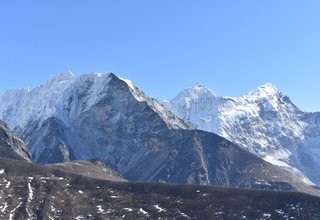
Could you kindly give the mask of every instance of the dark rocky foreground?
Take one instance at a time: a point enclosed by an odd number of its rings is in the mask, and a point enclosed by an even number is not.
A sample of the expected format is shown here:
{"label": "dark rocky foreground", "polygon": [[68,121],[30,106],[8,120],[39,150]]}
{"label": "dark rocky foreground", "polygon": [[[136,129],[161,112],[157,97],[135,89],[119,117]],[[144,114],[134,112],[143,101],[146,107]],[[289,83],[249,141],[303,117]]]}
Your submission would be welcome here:
{"label": "dark rocky foreground", "polygon": [[[188,185],[177,185],[158,183],[134,182],[117,182],[109,181],[107,175],[102,179],[92,178],[84,175],[89,172],[97,173],[91,165],[89,169],[82,169],[77,165],[71,165],[72,169],[69,169],[71,163],[63,165],[64,169],[59,168],[59,165],[53,166],[46,166],[5,158],[0,158],[0,219],[320,219],[320,198],[302,193],[235,189],[210,186]],[[114,178],[114,174],[108,171],[110,178]],[[97,171],[102,167],[97,166]]]}

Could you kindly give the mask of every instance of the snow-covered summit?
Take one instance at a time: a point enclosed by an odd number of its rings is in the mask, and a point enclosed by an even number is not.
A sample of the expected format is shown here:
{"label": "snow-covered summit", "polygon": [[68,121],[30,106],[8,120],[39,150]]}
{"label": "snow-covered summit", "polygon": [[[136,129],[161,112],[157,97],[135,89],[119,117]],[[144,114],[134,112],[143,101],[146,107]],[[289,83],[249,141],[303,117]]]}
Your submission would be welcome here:
{"label": "snow-covered summit", "polygon": [[280,92],[276,86],[270,83],[266,83],[251,91],[246,95],[249,96],[255,96],[259,97],[268,96],[272,96],[276,94],[279,94]]}
{"label": "snow-covered summit", "polygon": [[[66,123],[68,123],[67,117],[62,113],[62,109],[66,108],[67,104],[65,97],[70,96],[76,92],[75,88],[86,82],[91,82],[95,85],[95,79],[97,78],[97,74],[87,74],[80,76],[74,76],[70,71],[65,73],[61,73],[54,75],[41,85],[33,88],[23,89],[12,89],[5,92],[0,98],[0,118],[4,120],[9,126],[12,129],[18,126],[23,126],[29,122],[37,120],[41,118],[45,119],[54,116],[56,116]],[[100,89],[93,86],[91,89],[92,99],[94,99],[95,90]],[[106,73],[104,77],[108,77]],[[91,100],[93,104],[95,100]]]}
{"label": "snow-covered summit", "polygon": [[307,183],[311,184],[310,179],[317,184],[320,184],[320,174],[315,171],[314,167],[320,168],[320,121],[315,119],[311,114],[303,112],[299,109],[271,83],[267,83],[241,97],[216,97],[212,99],[205,99],[196,95],[193,101],[188,100],[189,95],[184,92],[178,94],[179,99],[176,98],[162,102],[169,110],[181,118],[188,121],[199,129],[204,130],[218,134],[238,144],[244,148],[273,164],[285,167],[298,176]]}
{"label": "snow-covered summit", "polygon": [[23,127],[34,121],[45,120],[51,117],[55,117],[62,121],[66,126],[70,125],[75,117],[100,101],[104,97],[110,82],[114,79],[122,81],[128,85],[128,89],[137,101],[146,101],[170,126],[177,127],[181,126],[186,127],[182,123],[177,120],[177,117],[171,116],[169,117],[166,109],[156,101],[148,97],[130,81],[118,77],[112,73],[105,74],[101,73],[89,73],[76,76],[69,72],[54,75],[41,85],[37,87],[25,89],[15,89],[9,90],[0,96],[0,118],[8,124],[11,129],[18,127]]}
{"label": "snow-covered summit", "polygon": [[48,82],[57,82],[69,80],[74,77],[75,77],[71,71],[66,72],[60,73],[54,75],[49,78]]}
{"label": "snow-covered summit", "polygon": [[212,98],[216,97],[215,93],[205,86],[202,84],[198,83],[196,84],[190,88],[188,88],[179,93],[174,99],[177,100],[181,98],[187,98],[190,100],[194,100],[204,98]]}

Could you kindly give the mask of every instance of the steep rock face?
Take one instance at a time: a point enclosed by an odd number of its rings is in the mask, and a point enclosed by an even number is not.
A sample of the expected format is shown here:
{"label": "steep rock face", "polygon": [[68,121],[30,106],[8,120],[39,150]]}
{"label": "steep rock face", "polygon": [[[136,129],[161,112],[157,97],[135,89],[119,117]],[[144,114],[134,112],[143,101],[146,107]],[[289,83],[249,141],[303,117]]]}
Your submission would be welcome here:
{"label": "steep rock face", "polygon": [[239,145],[258,156],[275,165],[282,166],[307,183],[312,185],[311,181],[316,184],[320,184],[320,175],[317,171],[320,166],[320,122],[319,124],[320,113],[305,113],[300,110],[272,84],[269,83],[262,86],[242,97],[237,98],[227,97],[219,97],[214,94],[207,88],[199,84],[182,92],[175,98],[171,100],[166,100],[162,102],[169,110],[181,118],[190,122],[197,128],[218,134]]}
{"label": "steep rock face", "polygon": [[[28,145],[36,162],[41,163],[53,163],[74,160],[84,160],[94,158],[99,158],[127,179],[137,181],[154,181],[201,184],[212,184],[239,187],[272,189],[301,190],[316,194],[311,187],[306,186],[289,175],[286,171],[276,168],[234,144],[214,134],[197,130],[167,110],[155,100],[147,96],[129,81],[119,78],[113,74],[89,74],[75,77],[68,73],[55,76],[41,86],[30,90],[13,90],[6,93],[2,96],[0,116],[7,120],[17,133]],[[10,114],[7,109],[16,109]],[[11,100],[6,103],[2,100]]]}
{"label": "steep rock face", "polygon": [[24,127],[16,127],[15,132],[27,143],[32,156],[33,161],[43,164],[50,163],[71,161],[74,158],[66,142],[67,133],[67,129],[65,124],[58,118],[51,117],[47,119],[40,121],[34,121],[29,123]]}
{"label": "steep rock face", "polygon": [[25,145],[22,140],[21,140],[14,135],[12,133],[4,122],[0,121],[0,156],[5,157],[22,160],[31,161],[31,159],[28,151]]}

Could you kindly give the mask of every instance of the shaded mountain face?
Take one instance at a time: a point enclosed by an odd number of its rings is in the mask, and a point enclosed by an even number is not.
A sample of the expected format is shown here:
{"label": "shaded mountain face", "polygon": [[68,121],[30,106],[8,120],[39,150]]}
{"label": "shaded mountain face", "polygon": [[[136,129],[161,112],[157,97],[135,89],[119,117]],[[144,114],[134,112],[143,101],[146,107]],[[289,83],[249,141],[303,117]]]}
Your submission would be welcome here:
{"label": "shaded mountain face", "polygon": [[320,184],[320,174],[318,171],[320,168],[320,113],[306,113],[301,111],[292,103],[288,97],[283,95],[276,87],[270,84],[266,84],[262,86],[242,97],[237,98],[229,97],[221,97],[216,95],[210,90],[202,85],[198,84],[182,92],[175,99],[163,101],[164,106],[181,118],[189,122],[198,129],[213,132],[239,145],[263,159],[275,165],[281,166],[306,183],[311,184]]}
{"label": "shaded mountain face", "polygon": [[27,149],[27,148],[23,142],[23,141],[18,138],[14,135],[12,133],[4,122],[0,121],[0,155],[1,157],[5,157],[17,159],[22,160],[31,161],[31,158]]}
{"label": "shaded mountain face", "polygon": [[125,178],[132,181],[155,181],[176,183],[209,184],[249,188],[306,191],[310,193],[317,194],[315,190],[292,177],[284,170],[277,168],[226,140],[214,134],[202,131],[194,130],[192,126],[175,116],[156,101],[148,97],[129,81],[119,78],[113,74],[89,74],[75,77],[68,73],[55,76],[41,86],[30,90],[15,90],[9,91],[2,96],[0,116],[5,119],[20,137],[28,144],[34,160],[39,163],[54,163],[75,160],[85,160],[93,158],[99,158],[105,163]]}
{"label": "shaded mountain face", "polygon": [[[3,171],[0,175],[0,219],[7,219],[97,219],[311,219],[320,219],[320,198],[306,194],[293,192],[229,189],[210,186],[190,185],[174,185],[159,183],[149,183],[115,182],[102,179],[97,179],[61,169],[57,167],[46,166],[5,158],[0,158],[0,167]],[[67,162],[66,166],[71,165]]]}
{"label": "shaded mountain face", "polygon": [[80,161],[82,160],[61,163],[51,164],[46,165],[46,167],[67,172],[78,175],[81,175],[90,178],[100,179],[112,181],[121,182],[126,181],[126,180],[113,170],[102,162],[101,160],[97,159],[91,159],[93,160]]}

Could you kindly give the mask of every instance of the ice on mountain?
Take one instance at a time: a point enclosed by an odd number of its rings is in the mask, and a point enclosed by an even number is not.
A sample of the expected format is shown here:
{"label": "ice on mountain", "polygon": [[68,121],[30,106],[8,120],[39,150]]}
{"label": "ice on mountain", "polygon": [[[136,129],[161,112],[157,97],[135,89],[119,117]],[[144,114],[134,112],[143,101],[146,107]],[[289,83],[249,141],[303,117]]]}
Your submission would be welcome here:
{"label": "ice on mountain", "polygon": [[299,109],[271,83],[267,83],[241,97],[220,97],[211,92],[205,92],[210,90],[201,85],[197,85],[181,92],[174,98],[170,100],[165,100],[161,103],[179,117],[190,122],[195,128],[215,133],[222,136],[271,163],[278,166],[284,167],[305,183],[312,184],[314,181],[320,184],[320,175],[312,171],[313,167],[310,167],[306,161],[300,161],[301,155],[307,155],[312,161],[312,163],[320,168],[320,139],[317,130],[320,126],[320,120],[316,120],[317,116],[303,112]]}
{"label": "ice on mountain", "polygon": [[52,77],[49,78],[48,83],[57,82],[66,81],[74,77],[73,73],[70,71],[68,72],[60,73],[52,76]]}

